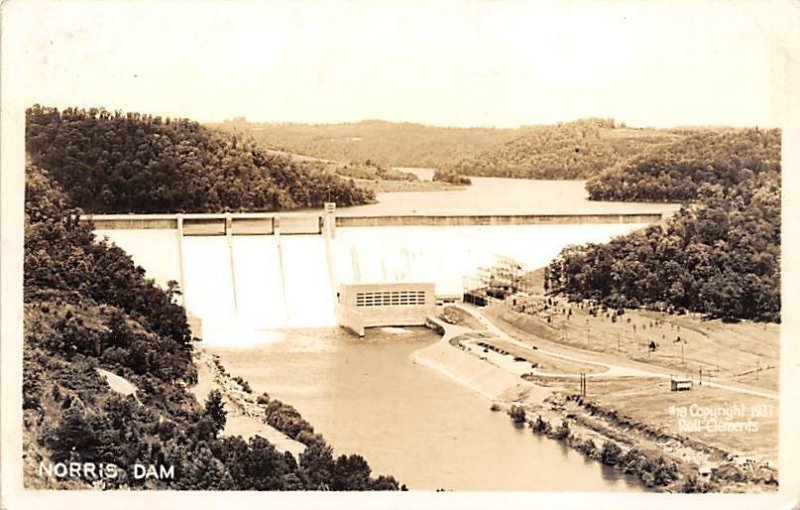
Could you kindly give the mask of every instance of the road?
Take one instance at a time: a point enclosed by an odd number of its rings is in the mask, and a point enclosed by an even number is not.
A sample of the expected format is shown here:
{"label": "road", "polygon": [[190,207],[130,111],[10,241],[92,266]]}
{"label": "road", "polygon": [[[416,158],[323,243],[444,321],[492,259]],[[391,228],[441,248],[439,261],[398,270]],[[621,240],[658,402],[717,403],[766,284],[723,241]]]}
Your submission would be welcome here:
{"label": "road", "polygon": [[[600,366],[604,368],[603,372],[591,374],[586,374],[586,377],[622,377],[627,376],[669,379],[672,375],[667,370],[631,360],[614,358],[610,361],[609,356],[570,347],[568,353],[563,350],[544,349],[537,345],[537,353],[569,361]],[[499,338],[524,348],[529,349],[531,345],[509,335],[481,313],[476,307],[458,302],[454,306],[470,314],[477,320],[490,332]],[[780,397],[777,392],[739,385],[705,381],[704,386],[776,400]],[[533,371],[537,376],[550,377],[579,377],[579,374],[551,374]],[[457,333],[447,335],[448,339],[468,331],[468,328],[460,328]],[[547,342],[537,338],[537,343]]]}

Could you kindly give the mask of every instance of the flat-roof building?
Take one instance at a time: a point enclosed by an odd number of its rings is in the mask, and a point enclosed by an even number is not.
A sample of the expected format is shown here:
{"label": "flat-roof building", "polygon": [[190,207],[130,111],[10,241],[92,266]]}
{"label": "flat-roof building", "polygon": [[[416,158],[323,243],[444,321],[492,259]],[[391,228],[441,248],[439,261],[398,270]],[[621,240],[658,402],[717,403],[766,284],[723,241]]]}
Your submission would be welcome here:
{"label": "flat-roof building", "polygon": [[436,310],[435,288],[433,283],[384,283],[360,284],[340,284],[336,306],[339,325],[348,329],[360,336],[364,336],[365,328],[380,326],[421,326],[426,324],[427,317],[435,314]]}

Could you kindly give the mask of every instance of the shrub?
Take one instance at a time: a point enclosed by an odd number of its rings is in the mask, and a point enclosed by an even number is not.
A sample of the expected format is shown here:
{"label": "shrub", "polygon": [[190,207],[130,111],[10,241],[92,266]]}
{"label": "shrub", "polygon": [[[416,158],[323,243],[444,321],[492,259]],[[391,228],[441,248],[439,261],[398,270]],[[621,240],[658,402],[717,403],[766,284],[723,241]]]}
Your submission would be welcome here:
{"label": "shrub", "polygon": [[560,426],[555,430],[553,438],[561,440],[569,438],[571,434],[569,424],[566,419],[563,419]]}
{"label": "shrub", "polygon": [[615,442],[611,441],[606,441],[603,445],[601,451],[600,459],[602,463],[611,466],[617,465],[620,461],[622,453],[621,449]]}
{"label": "shrub", "polygon": [[544,420],[539,414],[534,422],[531,426],[532,430],[536,433],[548,433],[551,429],[550,423]]}
{"label": "shrub", "polygon": [[515,424],[525,424],[526,414],[524,407],[516,405],[512,405],[508,413],[510,417],[511,417]]}

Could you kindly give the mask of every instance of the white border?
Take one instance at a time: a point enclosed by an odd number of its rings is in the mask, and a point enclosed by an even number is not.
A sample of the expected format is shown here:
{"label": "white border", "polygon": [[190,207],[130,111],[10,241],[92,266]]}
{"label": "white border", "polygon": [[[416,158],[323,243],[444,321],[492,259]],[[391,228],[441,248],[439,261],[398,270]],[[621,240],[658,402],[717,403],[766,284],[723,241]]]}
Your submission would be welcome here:
{"label": "white border", "polygon": [[[800,368],[797,343],[800,278],[800,221],[800,147],[797,143],[800,139],[800,50],[800,5],[796,2],[775,2],[774,8],[785,8],[786,14],[783,24],[775,34],[773,55],[774,101],[783,118],[783,311],[781,370],[780,472],[781,488],[778,493],[755,495],[700,495],[549,493],[439,493],[419,491],[407,493],[320,493],[192,492],[156,491],[152,492],[28,491],[22,489],[21,437],[22,312],[22,273],[24,170],[24,110],[28,105],[19,103],[26,84],[21,82],[19,70],[31,64],[26,61],[26,33],[38,27],[14,25],[14,12],[26,3],[21,0],[5,0],[0,7],[0,65],[2,80],[0,84],[0,149],[0,195],[2,202],[0,213],[0,325],[2,333],[0,344],[0,399],[2,406],[0,464],[2,508],[52,508],[56,507],[119,508],[147,508],[152,510],[187,505],[205,508],[228,508],[242,505],[279,508],[452,508],[467,509],[490,508],[590,508],[595,510],[625,507],[647,507],[652,510],[701,506],[705,508],[791,508],[798,504],[800,477],[800,424],[798,411]],[[343,8],[356,8],[359,4],[343,3]],[[38,2],[32,8],[42,8]]]}

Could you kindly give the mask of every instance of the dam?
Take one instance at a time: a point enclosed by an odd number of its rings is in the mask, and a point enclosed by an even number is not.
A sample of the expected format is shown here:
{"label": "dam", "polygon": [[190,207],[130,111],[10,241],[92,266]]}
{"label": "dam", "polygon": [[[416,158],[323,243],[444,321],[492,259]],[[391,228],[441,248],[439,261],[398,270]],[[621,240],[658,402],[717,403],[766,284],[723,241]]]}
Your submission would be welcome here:
{"label": "dam", "polygon": [[180,284],[181,299],[189,314],[202,322],[202,338],[220,342],[234,334],[239,341],[262,338],[271,330],[304,327],[331,327],[337,325],[337,291],[341,285],[432,282],[437,296],[461,295],[465,276],[490,263],[496,255],[510,256],[532,268],[547,264],[566,244],[603,241],[662,219],[663,213],[476,215],[420,215],[340,216],[330,207],[316,212],[133,215],[85,215],[82,220],[93,222],[96,234],[120,246],[162,287],[172,279]]}
{"label": "dam", "polygon": [[[176,279],[183,291],[181,298],[191,314],[202,318],[204,350],[220,356],[227,369],[247,380],[257,393],[262,391],[293,405],[341,453],[362,454],[377,473],[392,473],[412,489],[641,491],[641,485],[554,442],[513,427],[505,415],[489,412],[485,398],[431,368],[413,362],[413,353],[441,342],[438,334],[426,328],[368,328],[363,339],[336,325],[336,290],[347,284],[356,302],[386,303],[386,290],[372,286],[399,283],[397,300],[412,302],[412,293],[430,288],[404,288],[405,284],[434,285],[436,295],[460,294],[463,277],[494,261],[496,255],[509,255],[529,267],[542,267],[569,244],[606,241],[662,219],[668,205],[588,203],[581,182],[549,182],[475,178],[465,192],[379,193],[379,203],[336,210],[335,221],[325,221],[325,211],[247,215],[145,215],[92,216],[97,236],[119,245],[161,285]],[[427,297],[413,299],[422,308],[429,306]]]}

